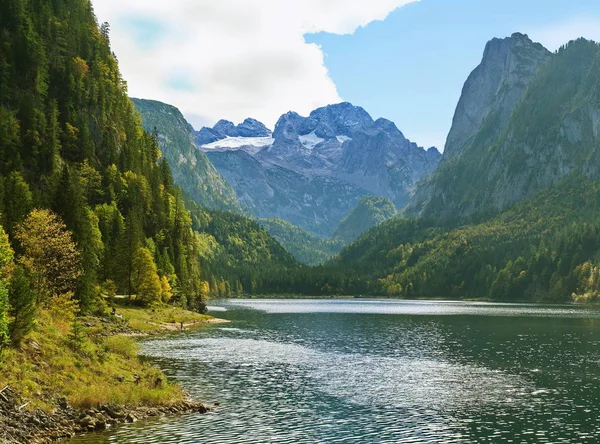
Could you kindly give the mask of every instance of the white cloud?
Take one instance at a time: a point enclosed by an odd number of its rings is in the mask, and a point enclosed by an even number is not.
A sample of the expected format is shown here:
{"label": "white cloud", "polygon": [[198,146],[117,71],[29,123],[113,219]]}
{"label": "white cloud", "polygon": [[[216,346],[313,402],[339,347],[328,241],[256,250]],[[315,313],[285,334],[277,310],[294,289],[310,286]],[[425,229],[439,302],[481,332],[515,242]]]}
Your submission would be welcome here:
{"label": "white cloud", "polygon": [[528,31],[529,37],[533,40],[539,42],[553,52],[569,41],[582,37],[600,42],[600,17],[571,17],[562,22],[550,24],[542,27],[534,27]]}
{"label": "white cloud", "polygon": [[359,27],[384,18],[395,9],[415,0],[172,0],[92,0],[99,21],[111,23],[111,44],[118,57],[123,75],[128,82],[130,95],[163,101],[175,105],[197,126],[225,118],[238,122],[251,115],[272,127],[279,116],[290,109],[305,114],[317,107],[341,100],[324,64],[324,54],[318,46],[304,42],[303,34],[322,31],[339,34],[352,33]]}

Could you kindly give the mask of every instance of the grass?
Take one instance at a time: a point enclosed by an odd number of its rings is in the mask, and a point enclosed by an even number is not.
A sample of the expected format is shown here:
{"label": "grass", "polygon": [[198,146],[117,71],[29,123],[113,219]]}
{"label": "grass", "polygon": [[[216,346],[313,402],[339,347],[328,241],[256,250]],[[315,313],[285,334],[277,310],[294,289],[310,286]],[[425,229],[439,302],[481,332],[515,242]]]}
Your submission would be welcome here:
{"label": "grass", "polygon": [[32,401],[28,408],[39,407],[48,410],[53,409],[58,399],[65,397],[74,407],[87,408],[109,403],[132,406],[149,406],[168,405],[182,400],[185,396],[181,387],[168,381],[162,372],[139,359],[137,343],[131,337],[110,335],[128,322],[132,328],[144,333],[164,332],[170,328],[164,326],[185,324],[202,325],[210,321],[210,317],[174,307],[164,307],[149,309],[126,307],[118,307],[116,312],[123,315],[123,320],[110,316],[104,320],[96,318],[67,319],[54,316],[47,310],[41,310],[38,315],[37,326],[18,349],[6,348],[0,351],[0,389],[9,384],[26,401]]}
{"label": "grass", "polygon": [[140,332],[149,334],[162,332],[179,330],[182,322],[187,329],[196,326],[201,326],[212,321],[213,317],[189,311],[178,307],[168,306],[163,306],[148,308],[144,308],[121,305],[117,305],[116,310],[129,324],[133,329]]}

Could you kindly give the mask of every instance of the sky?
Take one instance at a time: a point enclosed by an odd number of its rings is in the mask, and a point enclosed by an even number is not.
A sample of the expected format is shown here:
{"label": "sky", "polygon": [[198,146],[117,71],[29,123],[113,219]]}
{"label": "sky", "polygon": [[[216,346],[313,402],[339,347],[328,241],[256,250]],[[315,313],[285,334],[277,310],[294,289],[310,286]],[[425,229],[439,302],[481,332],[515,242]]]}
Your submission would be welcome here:
{"label": "sky", "polygon": [[211,126],[222,118],[238,123],[248,117],[256,118],[272,128],[281,114],[291,110],[307,116],[316,107],[346,101],[363,107],[375,118],[384,117],[392,120],[409,139],[425,147],[435,146],[442,150],[464,82],[471,71],[479,64],[486,42],[495,37],[506,37],[517,31],[524,33],[553,51],[573,38],[584,37],[600,42],[600,2],[595,0],[345,0],[103,0],[92,0],[99,22],[110,22],[112,47],[117,56],[131,96],[162,101],[178,107],[194,127]]}

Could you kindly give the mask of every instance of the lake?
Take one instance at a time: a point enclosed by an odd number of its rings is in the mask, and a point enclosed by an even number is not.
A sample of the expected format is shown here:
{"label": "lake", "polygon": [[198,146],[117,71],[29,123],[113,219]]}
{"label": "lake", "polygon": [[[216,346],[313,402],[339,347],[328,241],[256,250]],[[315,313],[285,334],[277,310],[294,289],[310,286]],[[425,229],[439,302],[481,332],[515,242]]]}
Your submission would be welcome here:
{"label": "lake", "polygon": [[332,300],[228,300],[211,302],[211,315],[232,321],[197,331],[151,338],[142,342],[143,354],[181,384],[196,399],[218,407],[210,414],[163,418],[120,426],[106,433],[79,438],[71,443],[312,443],[523,442],[594,442],[600,440],[600,309],[587,307],[494,304],[459,302],[336,299]]}

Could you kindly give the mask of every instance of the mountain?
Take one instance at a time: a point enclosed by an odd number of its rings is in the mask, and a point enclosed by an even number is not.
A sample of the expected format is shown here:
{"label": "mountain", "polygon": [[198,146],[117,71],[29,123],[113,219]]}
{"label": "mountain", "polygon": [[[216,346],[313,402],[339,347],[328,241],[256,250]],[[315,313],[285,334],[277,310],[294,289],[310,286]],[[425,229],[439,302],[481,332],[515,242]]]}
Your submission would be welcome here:
{"label": "mountain", "polygon": [[241,136],[237,126],[229,123],[218,124],[215,128],[204,128],[198,133],[201,141],[211,140],[208,135],[220,132],[219,139],[200,146],[217,169],[233,187],[240,202],[259,218],[281,218],[321,236],[331,236],[339,223],[358,203],[363,196],[376,195],[390,198],[398,208],[403,208],[412,194],[417,182],[427,177],[436,167],[441,156],[435,147],[425,150],[406,139],[393,123],[384,119],[374,121],[365,110],[349,103],[341,103],[316,109],[306,118],[292,111],[282,115],[278,121],[272,134],[265,132],[263,126],[255,124],[260,130],[251,137]]}
{"label": "mountain", "polygon": [[354,186],[327,176],[315,175],[306,175],[280,165],[262,162],[244,150],[208,151],[208,157],[217,169],[236,191],[238,199],[249,212],[262,219],[275,217],[286,220],[311,232],[324,237],[330,236],[338,222],[346,215],[366,192]]}
{"label": "mountain", "polygon": [[371,230],[336,256],[331,265],[350,274],[363,276],[362,282],[371,282],[370,290],[363,288],[363,292],[411,297],[487,298],[494,300],[525,300],[568,301],[588,283],[581,281],[582,268],[586,262],[597,264],[600,247],[600,182],[572,173],[557,184],[525,200],[514,207],[483,223],[466,225],[452,229],[436,227],[423,220],[395,218]]}
{"label": "mountain", "polygon": [[281,219],[261,219],[258,222],[268,233],[280,242],[283,247],[293,255],[297,261],[303,264],[313,266],[323,264],[343,248],[344,244],[341,240],[325,240],[302,229],[293,225],[289,222]]}
{"label": "mountain", "polygon": [[270,137],[272,133],[263,123],[251,118],[247,118],[244,122],[236,126],[234,123],[226,120],[221,120],[215,124],[213,128],[204,127],[199,131],[194,134],[196,141],[199,145],[209,144],[221,140],[228,138],[234,138],[241,137],[245,138],[252,137]]}
{"label": "mountain", "polygon": [[453,119],[453,123],[446,142],[443,160],[449,159],[460,154],[472,143],[486,122],[491,130],[483,140],[478,141],[478,145],[485,145],[506,126],[515,107],[521,100],[531,82],[542,66],[546,65],[553,55],[540,44],[532,42],[526,35],[515,33],[511,37],[503,39],[494,38],[486,45],[481,63],[470,75],[466,81]]}
{"label": "mountain", "polygon": [[[598,87],[599,49],[598,44],[581,39],[565,45],[556,54],[551,54],[524,36],[517,34],[509,39],[488,44],[488,48],[502,43],[518,55],[522,67],[517,71],[521,76],[517,82],[506,81],[500,84],[499,92],[489,108],[495,110],[483,118],[475,131],[462,123],[469,120],[464,111],[465,105],[457,108],[453,126],[440,167],[420,188],[407,209],[406,214],[457,220],[467,217],[483,217],[497,213],[559,181],[576,169],[593,177],[598,172],[597,149],[600,139],[600,112]],[[477,105],[477,97],[486,97],[484,92],[490,90],[490,76],[479,77],[483,68],[479,67],[469,78],[479,78],[479,83],[473,84],[468,80],[461,102],[473,109],[486,108],[481,104]],[[482,67],[502,60],[494,51],[486,50]]]}
{"label": "mountain", "polygon": [[351,211],[348,216],[341,221],[333,236],[334,239],[338,239],[347,244],[359,238],[363,233],[393,217],[397,214],[396,208],[390,199],[376,196],[368,196],[362,198],[356,208]]}
{"label": "mountain", "polygon": [[278,288],[291,293],[301,290],[310,294],[360,294],[405,297],[435,297],[564,302],[573,301],[600,301],[600,75],[600,45],[583,39],[570,42],[552,54],[522,34],[515,34],[506,40],[495,39],[487,45],[482,63],[467,80],[443,157],[437,171],[422,183],[404,214],[421,215],[417,218],[393,218],[373,228],[345,248],[323,267],[308,270],[300,268],[288,273],[285,282],[278,281]]}
{"label": "mountain", "polygon": [[157,131],[159,147],[163,155],[168,161],[172,171],[175,182],[197,203],[209,209],[228,210],[241,213],[241,207],[232,188],[215,169],[204,153],[200,151],[195,143],[196,137],[193,129],[176,107],[156,101],[131,98],[141,116],[144,128],[149,132]]}

